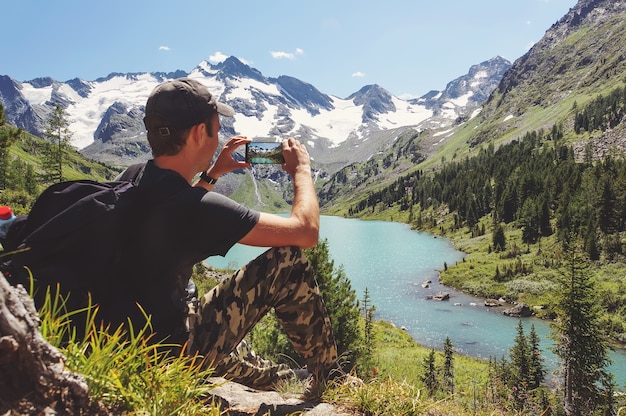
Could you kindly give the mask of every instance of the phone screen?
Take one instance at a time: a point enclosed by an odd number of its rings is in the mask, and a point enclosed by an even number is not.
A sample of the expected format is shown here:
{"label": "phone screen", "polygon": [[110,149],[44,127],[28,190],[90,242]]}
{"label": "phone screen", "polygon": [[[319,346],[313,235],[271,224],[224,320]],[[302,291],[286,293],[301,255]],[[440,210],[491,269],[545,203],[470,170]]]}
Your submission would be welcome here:
{"label": "phone screen", "polygon": [[245,159],[247,163],[258,164],[280,164],[284,163],[284,160],[282,152],[282,146],[280,142],[261,142],[253,141],[246,144],[245,155]]}

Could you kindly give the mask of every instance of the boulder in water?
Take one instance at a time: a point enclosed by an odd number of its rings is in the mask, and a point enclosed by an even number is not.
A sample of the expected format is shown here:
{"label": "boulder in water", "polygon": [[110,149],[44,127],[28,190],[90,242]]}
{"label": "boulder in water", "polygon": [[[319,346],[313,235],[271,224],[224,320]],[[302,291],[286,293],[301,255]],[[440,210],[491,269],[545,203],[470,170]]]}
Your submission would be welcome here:
{"label": "boulder in water", "polygon": [[518,317],[528,317],[533,315],[533,312],[529,306],[522,302],[521,302],[510,308],[506,309],[501,313],[507,316]]}

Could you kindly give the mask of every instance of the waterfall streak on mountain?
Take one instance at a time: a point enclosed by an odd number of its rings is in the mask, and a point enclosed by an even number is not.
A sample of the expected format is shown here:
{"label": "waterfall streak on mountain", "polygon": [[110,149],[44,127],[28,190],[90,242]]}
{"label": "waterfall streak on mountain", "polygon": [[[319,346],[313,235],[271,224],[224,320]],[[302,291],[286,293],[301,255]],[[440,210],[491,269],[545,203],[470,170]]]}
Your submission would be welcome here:
{"label": "waterfall streak on mountain", "polygon": [[265,205],[262,200],[260,195],[257,182],[254,174],[255,170],[254,167],[250,169],[250,173],[254,187],[254,192],[257,200],[261,206],[264,205]]}

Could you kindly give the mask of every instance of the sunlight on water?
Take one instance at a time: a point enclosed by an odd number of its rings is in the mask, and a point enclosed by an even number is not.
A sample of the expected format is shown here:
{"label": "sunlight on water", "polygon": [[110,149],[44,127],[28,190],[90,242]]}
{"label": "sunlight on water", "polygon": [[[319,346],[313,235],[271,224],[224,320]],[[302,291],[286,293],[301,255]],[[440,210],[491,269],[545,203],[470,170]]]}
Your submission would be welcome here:
{"label": "sunlight on water", "polygon": [[[446,337],[450,338],[457,352],[483,358],[507,356],[516,335],[518,319],[507,317],[496,310],[485,307],[483,301],[445,287],[438,283],[438,271],[443,269],[446,262],[450,267],[463,259],[463,253],[456,251],[449,240],[413,231],[404,224],[379,221],[365,221],[323,216],[321,224],[320,237],[328,239],[329,249],[336,266],[342,265],[358,297],[362,298],[366,287],[369,291],[379,319],[384,319],[406,329],[418,343],[441,350]],[[213,257],[206,262],[216,268],[238,268],[266,249],[236,245],[225,258]],[[549,350],[552,344],[549,323],[540,319],[522,319],[526,335],[530,332],[531,324],[535,325],[547,365],[551,370],[556,368],[556,359]],[[621,387],[626,381],[626,354],[622,351],[611,355],[615,362],[611,369],[615,372],[617,385]],[[440,292],[450,293],[450,299],[446,301],[427,299],[428,295],[435,295]],[[427,288],[421,285],[428,280],[432,281]]]}

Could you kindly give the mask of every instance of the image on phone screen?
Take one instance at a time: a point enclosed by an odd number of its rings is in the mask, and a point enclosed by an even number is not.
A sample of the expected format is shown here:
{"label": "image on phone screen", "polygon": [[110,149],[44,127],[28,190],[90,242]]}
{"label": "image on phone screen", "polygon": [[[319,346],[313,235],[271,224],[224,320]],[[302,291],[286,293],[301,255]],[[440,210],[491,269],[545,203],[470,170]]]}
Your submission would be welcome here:
{"label": "image on phone screen", "polygon": [[282,152],[282,146],[280,142],[256,142],[254,141],[246,144],[245,159],[247,163],[258,164],[280,164],[284,163],[284,160]]}

